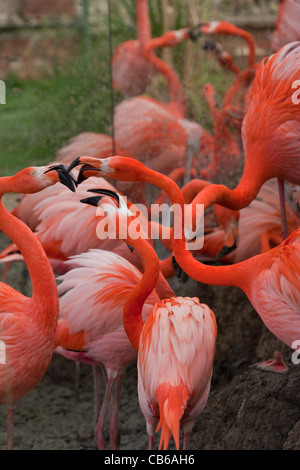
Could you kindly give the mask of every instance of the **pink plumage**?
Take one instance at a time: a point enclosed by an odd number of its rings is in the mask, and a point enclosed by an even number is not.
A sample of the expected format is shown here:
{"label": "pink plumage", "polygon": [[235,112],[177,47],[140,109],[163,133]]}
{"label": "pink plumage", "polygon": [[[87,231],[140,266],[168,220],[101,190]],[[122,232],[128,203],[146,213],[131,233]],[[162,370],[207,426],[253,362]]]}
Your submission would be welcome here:
{"label": "pink plumage", "polygon": [[203,411],[209,395],[213,365],[217,329],[214,314],[207,305],[199,303],[199,299],[177,297],[164,300],[154,308],[141,333],[138,360],[138,380],[139,402],[146,420],[148,433],[152,440],[156,425],[161,431],[160,448],[167,448],[172,433],[177,449],[179,448],[179,426],[183,425],[184,437],[184,448],[187,448],[188,439],[196,417]]}
{"label": "pink plumage", "polygon": [[[103,434],[103,427],[112,387],[117,378],[117,386],[120,387],[122,378],[128,365],[136,360],[137,353],[130,343],[123,327],[123,308],[124,300],[128,294],[138,283],[142,276],[141,272],[129,262],[117,254],[101,250],[91,250],[86,253],[72,257],[67,263],[71,266],[75,264],[76,268],[71,269],[59,279],[58,291],[60,295],[60,315],[57,332],[56,343],[57,352],[72,360],[86,363],[91,365],[104,367],[107,378],[107,392],[103,403],[95,433],[98,448],[105,448],[105,440]],[[155,305],[160,299],[154,290],[145,303],[143,309],[143,318],[146,319]],[[77,340],[76,335],[82,333],[82,346],[80,351],[71,351],[67,349],[77,349],[72,336]],[[116,433],[117,420],[111,424],[111,432],[114,437]],[[116,449],[117,444],[111,436],[112,444]],[[118,402],[113,405],[118,408]]]}
{"label": "pink plumage", "polygon": [[273,50],[276,51],[278,50],[287,43],[300,40],[299,21],[300,23],[300,5],[298,0],[280,0],[278,13],[276,23],[276,28],[271,40],[271,45]]}

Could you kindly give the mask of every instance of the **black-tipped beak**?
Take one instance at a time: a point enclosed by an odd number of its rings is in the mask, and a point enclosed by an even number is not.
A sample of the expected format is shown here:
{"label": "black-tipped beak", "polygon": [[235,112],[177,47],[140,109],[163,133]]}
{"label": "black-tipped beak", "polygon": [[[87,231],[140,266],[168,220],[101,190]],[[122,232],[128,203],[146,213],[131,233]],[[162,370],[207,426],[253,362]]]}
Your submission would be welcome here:
{"label": "black-tipped beak", "polygon": [[80,202],[97,207],[99,202],[102,198],[104,196],[90,196],[92,197],[85,198],[80,200]]}
{"label": "black-tipped beak", "polygon": [[70,172],[72,169],[81,164],[80,158],[82,157],[76,157],[78,158],[74,159],[67,169],[67,172]]}
{"label": "black-tipped beak", "polygon": [[99,168],[93,167],[94,166],[88,164],[84,164],[80,169],[80,170],[77,177],[77,184],[79,184],[83,181],[87,179],[87,176],[84,175],[85,171],[89,170],[96,171],[100,172],[101,170]]}
{"label": "black-tipped beak", "polygon": [[66,165],[58,164],[60,165],[55,165],[51,166],[48,170],[45,171],[45,174],[52,171],[56,171],[58,175],[59,179],[59,180],[62,184],[66,186],[73,192],[77,191],[76,190],[77,183],[72,173],[68,172],[68,169],[64,166]]}
{"label": "black-tipped beak", "polygon": [[213,41],[205,41],[205,42],[202,46],[202,47],[204,50],[213,51],[217,52],[218,50],[217,44]]}
{"label": "black-tipped beak", "polygon": [[172,264],[176,277],[182,281],[184,284],[189,278],[189,277],[182,269],[178,264],[173,254],[172,257]]}
{"label": "black-tipped beak", "polygon": [[191,40],[195,41],[200,37],[202,36],[202,32],[201,29],[202,25],[201,23],[197,25],[189,30],[188,33]]}
{"label": "black-tipped beak", "polygon": [[117,201],[118,205],[120,205],[120,199],[118,193],[117,193],[114,191],[107,189],[89,189],[86,191],[96,193],[96,194],[100,194],[104,196],[108,196],[111,197]]}
{"label": "black-tipped beak", "polygon": [[226,256],[236,249],[237,248],[237,244],[235,241],[234,244],[231,246],[226,246],[226,245],[222,247],[222,248],[216,257],[217,260],[219,260],[225,256]]}
{"label": "black-tipped beak", "polygon": [[131,245],[127,244],[128,247],[131,252],[135,251],[134,250],[134,249]]}

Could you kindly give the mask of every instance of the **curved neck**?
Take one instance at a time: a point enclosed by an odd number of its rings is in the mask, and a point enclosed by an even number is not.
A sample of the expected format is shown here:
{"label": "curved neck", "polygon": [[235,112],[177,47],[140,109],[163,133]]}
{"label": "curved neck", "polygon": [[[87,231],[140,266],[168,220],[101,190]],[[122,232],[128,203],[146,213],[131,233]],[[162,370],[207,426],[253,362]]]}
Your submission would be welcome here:
{"label": "curved neck", "polygon": [[183,88],[177,75],[175,71],[165,62],[159,58],[154,54],[151,53],[153,49],[159,47],[163,47],[163,36],[160,38],[152,39],[148,44],[146,50],[146,54],[150,56],[151,61],[156,70],[164,76],[167,82],[171,100],[168,105],[176,115],[179,119],[185,117],[186,113],[186,100]]}
{"label": "curved neck", "polygon": [[123,309],[123,324],[127,335],[133,347],[138,351],[140,335],[144,325],[142,317],[142,311],[144,303],[155,287],[160,274],[159,261],[157,256],[153,248],[145,239],[141,238],[133,239],[128,236],[127,241],[130,245],[140,253],[144,262],[144,273],[141,280],[135,288],[130,293],[127,297]]}
{"label": "curved neck", "polygon": [[58,300],[57,287],[53,271],[49,261],[40,243],[37,238],[26,224],[8,212],[2,201],[2,196],[7,192],[21,192],[18,183],[16,175],[9,177],[4,177],[0,178],[0,228],[18,247],[23,257],[28,269],[32,284],[32,299],[40,305],[49,305],[49,301],[54,302],[58,309]]}
{"label": "curved neck", "polygon": [[151,27],[149,17],[149,9],[147,0],[136,0],[136,21],[137,33],[137,37],[142,47],[145,47],[147,43],[151,38]]}
{"label": "curved neck", "polygon": [[262,172],[260,172],[257,165],[254,171],[250,163],[252,159],[250,156],[246,158],[244,170],[241,178],[236,188],[232,190],[227,187],[227,186],[219,184],[211,184],[203,189],[194,199],[192,203],[193,205],[198,204],[204,204],[204,210],[214,204],[218,204],[232,210],[240,210],[249,205],[257,195],[262,186],[266,180]]}
{"label": "curved neck", "polygon": [[[202,264],[193,257],[187,246],[184,231],[184,201],[182,193],[176,183],[171,180],[166,176],[145,167],[144,173],[140,175],[141,180],[159,187],[168,193],[171,202],[173,206],[177,205],[181,208],[179,217],[181,218],[175,222],[179,228],[178,233],[172,238],[173,250],[176,260],[185,273],[193,279],[206,284],[216,285],[233,286],[239,287],[245,291],[249,283],[249,275],[245,265],[247,261],[242,262],[234,265],[220,266],[211,266]],[[213,187],[219,188],[219,185],[210,185],[206,188],[204,188],[200,195],[205,191]],[[210,195],[215,197],[216,190]],[[200,198],[199,203],[202,203]]]}
{"label": "curved neck", "polygon": [[28,226],[19,219],[9,213],[4,206],[0,197],[0,228],[18,247],[23,257],[29,272],[32,284],[32,299],[41,305],[45,304],[49,305],[49,300],[58,304],[58,298],[56,282],[50,263],[41,245]]}
{"label": "curved neck", "polygon": [[253,36],[247,31],[225,22],[221,22],[222,26],[218,32],[222,34],[228,34],[236,36],[239,36],[243,38],[247,44],[249,49],[248,59],[248,63],[249,67],[251,67],[255,66],[255,45]]}

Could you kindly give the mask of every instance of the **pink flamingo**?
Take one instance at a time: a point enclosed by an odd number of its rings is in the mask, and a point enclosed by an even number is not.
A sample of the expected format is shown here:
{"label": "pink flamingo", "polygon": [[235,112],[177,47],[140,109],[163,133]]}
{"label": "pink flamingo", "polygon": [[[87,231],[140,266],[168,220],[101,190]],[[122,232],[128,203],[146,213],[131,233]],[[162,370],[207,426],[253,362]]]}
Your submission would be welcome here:
{"label": "pink flamingo", "polygon": [[117,47],[114,53],[112,64],[113,84],[116,89],[121,92],[127,97],[138,95],[144,92],[151,82],[153,74],[153,66],[144,53],[144,49],[146,45],[151,38],[151,27],[149,17],[149,9],[147,0],[135,0],[136,10],[136,21],[137,39],[124,42]]}
{"label": "pink flamingo", "polygon": [[272,36],[271,43],[272,49],[275,51],[279,50],[282,47],[287,43],[300,40],[299,24],[300,18],[300,6],[298,0],[279,0],[279,8],[276,22],[276,26],[275,31]]}
{"label": "pink flamingo", "polygon": [[[105,449],[104,427],[107,413],[110,409],[109,429],[111,448],[119,449],[118,412],[122,381],[128,365],[136,361],[138,355],[130,343],[125,332],[122,324],[123,304],[127,294],[137,285],[142,276],[141,272],[132,264],[121,256],[112,252],[100,250],[91,250],[73,257],[69,261],[71,269],[59,279],[61,283],[58,288],[60,299],[60,316],[56,336],[56,352],[71,360],[93,366],[95,382],[95,440],[98,449]],[[104,398],[99,414],[99,396],[97,384],[97,371],[99,367],[103,369],[106,385]],[[154,290],[145,303],[143,309],[143,316],[145,320],[155,304],[160,299]],[[123,243],[128,252],[128,247]]]}
{"label": "pink flamingo", "polygon": [[[249,32],[230,23],[225,21],[206,21],[208,22],[203,22],[198,25],[198,30],[200,34],[219,35],[231,35],[235,36],[240,37],[246,41],[248,48],[248,68],[256,68],[255,51],[255,44],[253,36]],[[197,36],[196,27],[194,30],[194,36]],[[236,71],[236,68],[234,67],[233,71]]]}
{"label": "pink flamingo", "polygon": [[[218,285],[236,286],[243,290],[266,326],[278,339],[293,349],[294,340],[300,335],[299,307],[300,299],[299,295],[300,277],[299,261],[300,228],[293,232],[278,246],[268,251],[236,264],[225,266],[208,266],[196,261],[186,246],[184,219],[184,200],[181,192],[176,184],[165,176],[147,168],[139,162],[125,157],[116,156],[107,158],[103,163],[99,160],[92,162],[90,158],[78,157],[71,166],[82,163],[91,166],[90,170],[84,168],[82,178],[85,172],[93,174],[98,171],[99,176],[104,176],[115,179],[143,181],[157,186],[168,193],[171,203],[177,204],[182,208],[181,223],[179,227],[180,232],[174,237],[172,242],[174,254],[177,262],[187,275],[196,280],[207,284]],[[285,367],[281,359],[280,352],[275,352],[274,361],[266,363],[269,369],[283,372]],[[208,190],[212,187],[218,185],[209,185]],[[204,188],[200,194],[204,192],[208,188]]]}
{"label": "pink flamingo", "polygon": [[[149,441],[149,449],[153,449],[153,439],[155,428],[161,429],[161,434],[159,448],[167,449],[171,433],[175,442],[176,448],[179,449],[179,426],[183,425],[184,435],[183,448],[188,450],[190,433],[196,418],[203,411],[209,395],[213,365],[217,328],[215,317],[210,308],[206,304],[201,304],[197,298],[179,297],[164,298],[161,302],[156,303],[145,324],[142,315],[143,305],[155,286],[159,273],[159,264],[157,256],[150,244],[142,236],[131,238],[128,229],[126,241],[132,245],[143,257],[145,268],[142,278],[139,282],[126,296],[123,311],[123,318],[124,328],[132,345],[138,353],[138,390],[140,406],[145,417]],[[135,219],[129,211],[127,217],[128,226]],[[90,201],[95,205],[95,197]],[[101,194],[101,190],[96,191]]]}
{"label": "pink flamingo", "polygon": [[[223,102],[222,109],[228,113],[228,122],[232,123],[236,128],[240,130],[243,119],[248,109],[250,102],[251,86],[258,65],[255,61],[255,44],[253,36],[248,32],[230,23],[222,21],[201,22],[198,26],[199,35],[206,34],[213,35],[217,34],[231,35],[243,38],[247,43],[249,51],[248,55],[247,66],[245,70],[241,70],[235,63],[232,57],[219,43],[211,42],[207,42],[204,46],[204,48],[214,53],[218,61],[223,68],[232,71],[236,76],[234,83],[227,91],[224,97]],[[197,36],[197,28],[194,28],[194,35]],[[238,102],[234,106],[234,100]]]}
{"label": "pink flamingo", "polygon": [[[43,199],[33,194],[31,199],[23,199],[19,205],[19,216],[23,215],[25,224],[31,222],[31,227],[46,253],[56,275],[65,273],[72,265],[66,262],[70,257],[96,248],[116,252],[140,268],[139,258],[135,254],[130,252],[121,240],[99,239],[96,233],[96,228],[99,222],[100,213],[96,219],[93,207],[85,207],[77,202],[89,196],[92,189],[99,186],[99,178],[91,178],[87,181],[83,181],[78,187],[76,193],[71,193],[67,188],[54,186],[43,189]],[[24,261],[21,255],[17,254],[18,249],[13,242],[0,253],[0,263],[10,263],[14,261]],[[160,224],[150,221],[149,229],[157,238],[161,238],[165,247],[171,250],[170,241],[162,239]],[[103,178],[100,185],[110,191],[116,191],[115,187]],[[32,213],[29,220],[22,214],[23,204],[27,212],[28,205],[32,204]],[[146,227],[148,223],[147,213],[141,213],[139,219]],[[137,212],[139,207],[127,201],[132,211]],[[166,275],[166,268],[163,261],[161,265],[163,274]]]}
{"label": "pink flamingo", "polygon": [[[58,280],[62,281],[58,288],[60,296],[60,317],[56,337],[56,351],[71,360],[92,365],[95,374],[99,366],[103,368],[106,381],[106,390],[100,414],[98,412],[98,390],[96,384],[97,376],[95,375],[95,415],[97,419],[97,424],[95,428],[95,437],[98,449],[105,449],[105,441],[103,430],[109,403],[112,398],[113,387],[117,388],[113,400],[113,409],[110,419],[110,433],[112,448],[117,449],[119,445],[119,441],[117,428],[119,403],[122,380],[127,366],[136,360],[136,351],[131,347],[122,325],[123,305],[125,297],[138,283],[142,276],[143,264],[138,257],[133,264],[120,255],[115,252],[94,249],[70,258],[66,263],[71,268]],[[156,288],[146,301],[143,308],[143,316],[146,318],[159,298],[174,295],[172,290],[160,272],[156,284]],[[111,210],[111,205],[102,201],[101,210]],[[95,198],[82,198],[82,202],[95,203]],[[106,188],[101,190],[103,194],[109,195],[113,193]],[[120,213],[124,212],[126,205],[124,201],[120,198],[123,205],[120,209]],[[122,242],[128,252],[128,247]],[[81,308],[83,302],[85,309]]]}
{"label": "pink flamingo", "polygon": [[1,220],[0,227],[3,232],[15,242],[22,254],[28,268],[32,284],[32,297],[26,297],[5,283],[0,283],[0,343],[4,346],[5,356],[4,361],[0,363],[0,404],[5,404],[7,409],[7,449],[13,449],[13,436],[15,409],[18,401],[38,384],[43,377],[48,367],[53,353],[56,327],[58,316],[58,298],[56,282],[49,262],[42,248],[29,228],[21,221],[9,213],[4,206],[2,200],[3,195],[10,192],[21,193],[30,193],[41,191],[46,187],[60,181],[74,191],[74,184],[61,165],[51,167],[32,167],[26,168],[12,176],[0,178],[0,204]]}

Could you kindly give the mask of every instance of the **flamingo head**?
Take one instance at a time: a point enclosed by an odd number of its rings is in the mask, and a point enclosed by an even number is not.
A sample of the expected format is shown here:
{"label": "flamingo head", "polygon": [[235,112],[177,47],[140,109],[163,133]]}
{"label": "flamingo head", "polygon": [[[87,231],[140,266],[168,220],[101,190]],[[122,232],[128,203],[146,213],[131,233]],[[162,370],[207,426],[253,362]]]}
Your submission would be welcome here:
{"label": "flamingo head", "polygon": [[75,192],[76,182],[73,176],[64,165],[53,165],[37,167],[33,166],[27,167],[20,171],[11,178],[11,192],[30,194],[41,191],[41,190],[58,182],[68,187],[71,191]]}
{"label": "flamingo head", "polygon": [[126,181],[132,181],[141,180],[143,172],[145,168],[143,164],[134,158],[126,157],[116,155],[114,156],[103,159],[97,159],[92,157],[80,156],[73,161],[68,168],[69,172],[75,167],[82,164],[77,179],[78,184],[84,180],[92,176],[101,177],[110,177],[117,180]]}
{"label": "flamingo head", "polygon": [[[88,189],[88,191],[97,195],[89,197],[80,200],[82,203],[97,207],[96,215],[100,217],[106,217],[105,223],[103,223],[103,218],[97,229],[97,234],[101,240],[102,239],[103,233],[99,231],[105,230],[105,238],[109,238],[114,237],[114,239],[121,238],[127,238],[127,232],[130,221],[134,220],[135,218],[134,214],[129,209],[125,200],[121,195],[114,191],[100,188],[101,189]],[[129,249],[133,251],[132,247],[128,245]],[[118,235],[116,232],[118,229]]]}

